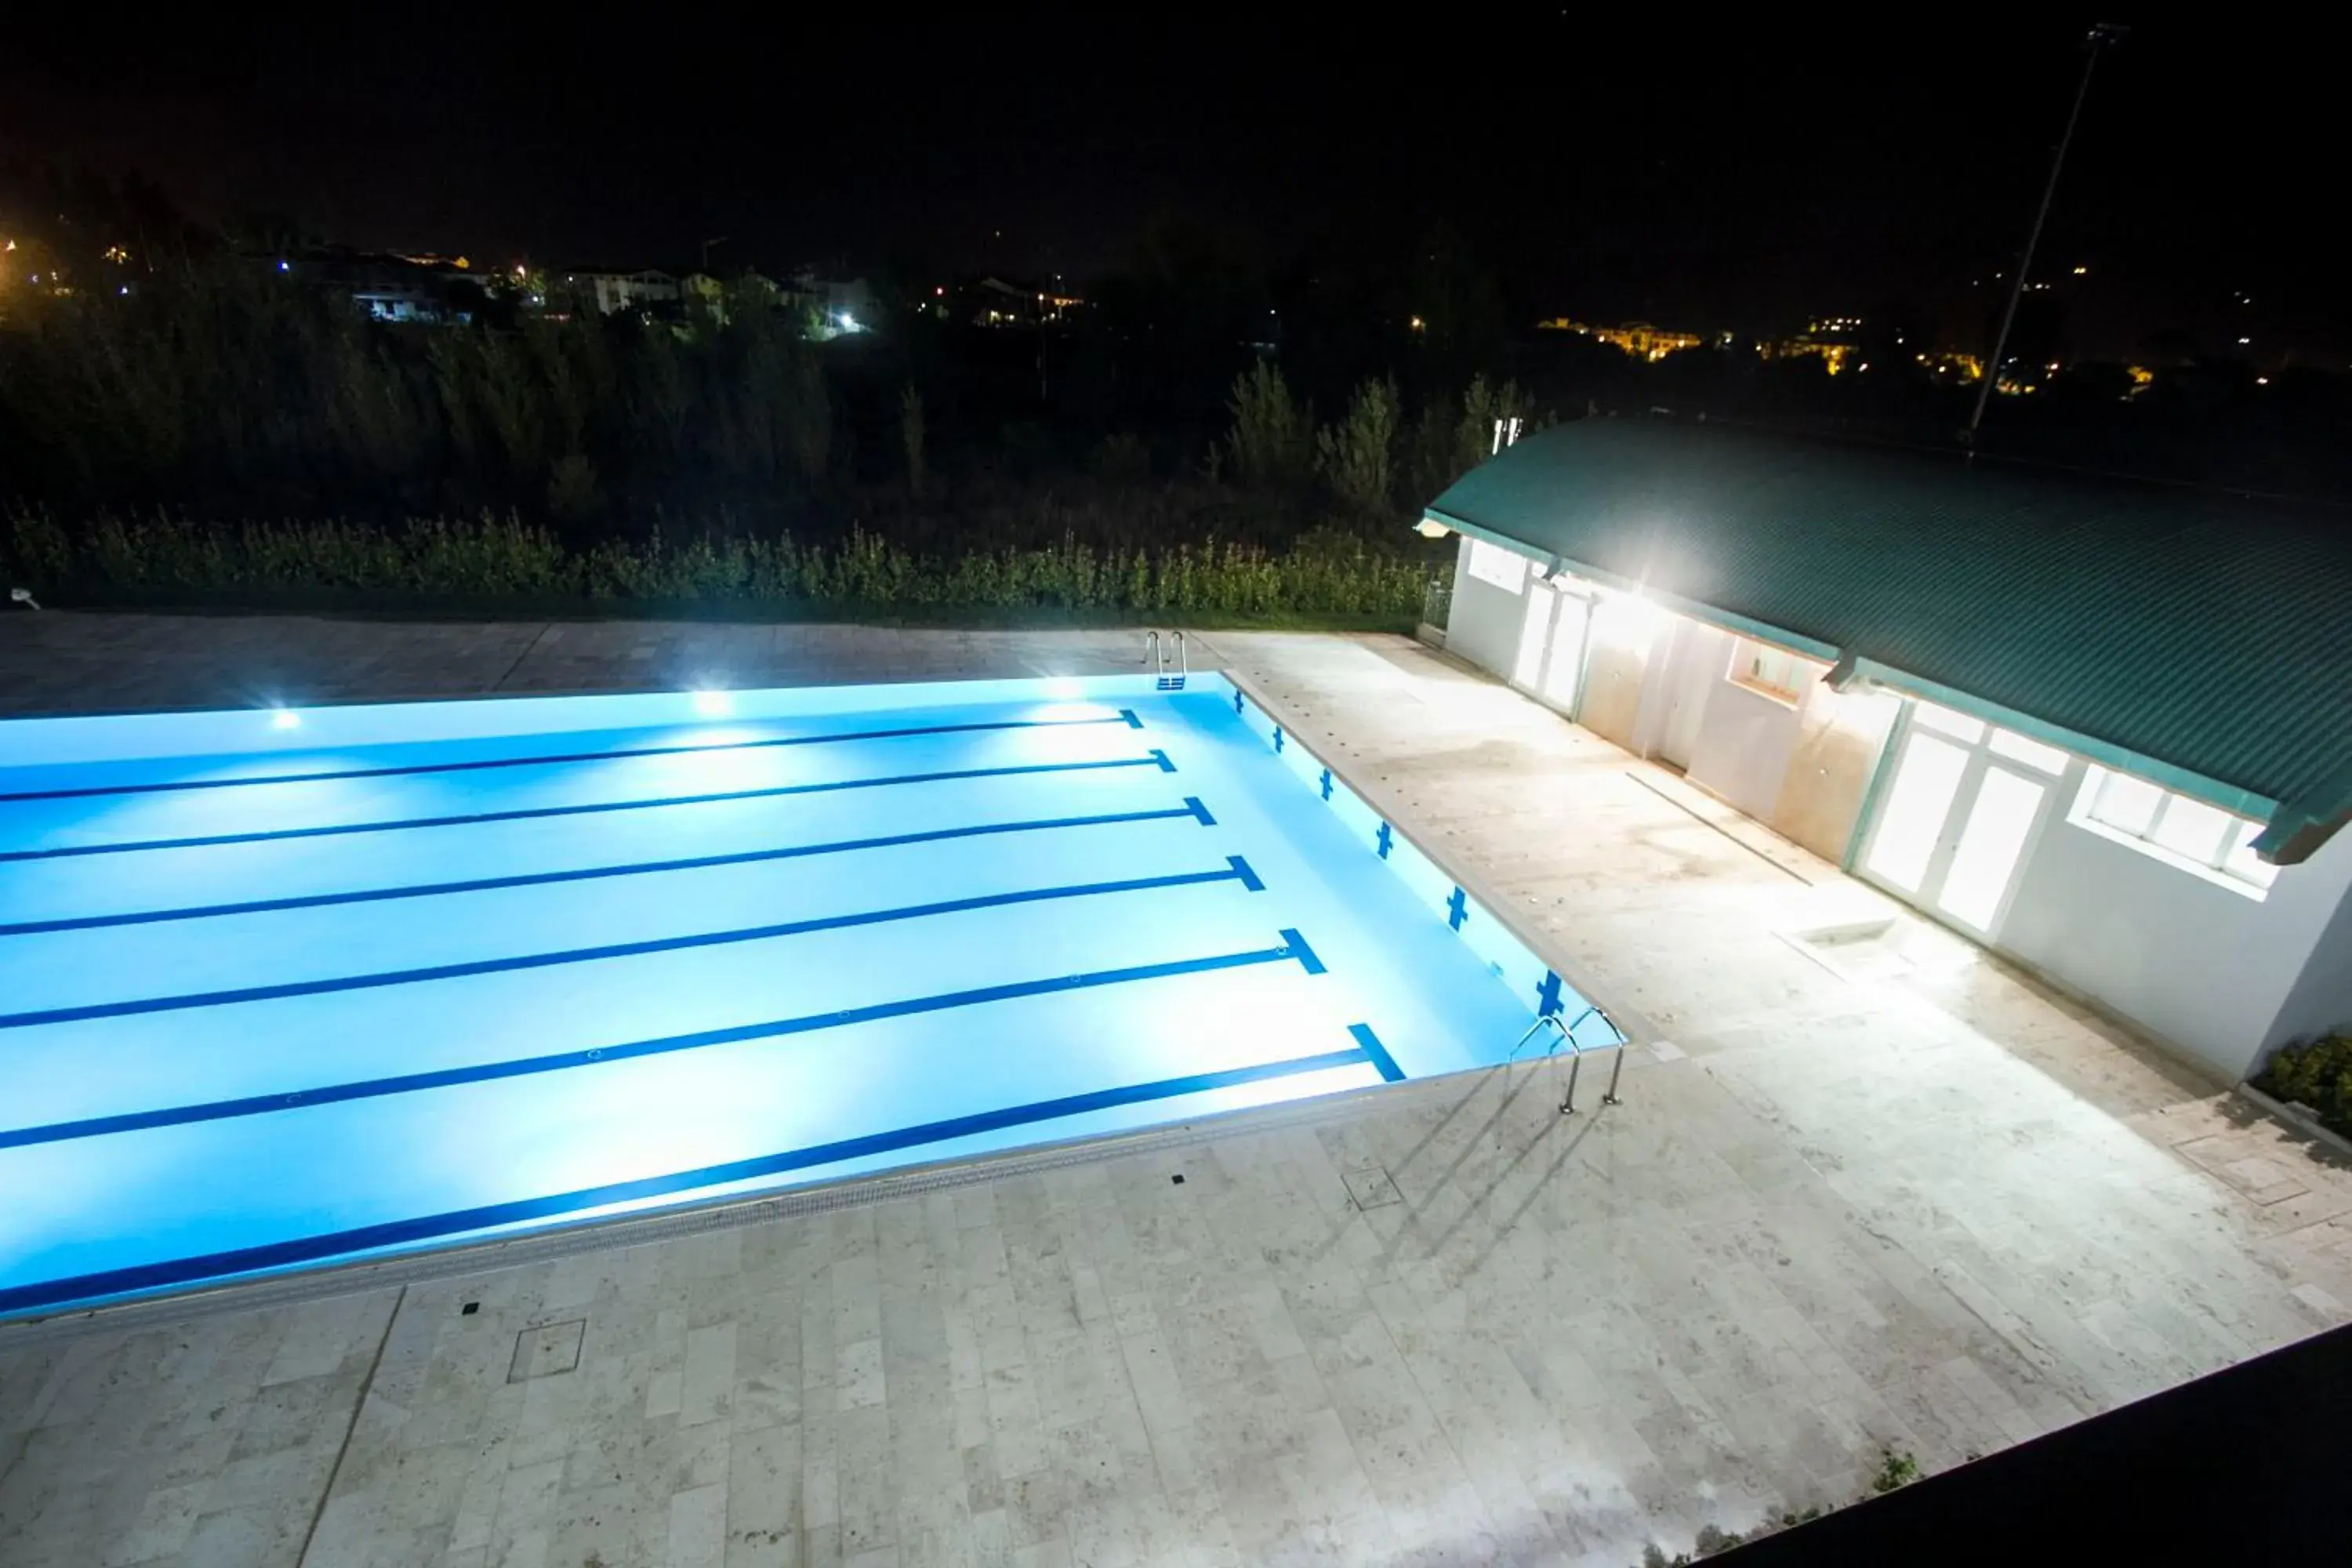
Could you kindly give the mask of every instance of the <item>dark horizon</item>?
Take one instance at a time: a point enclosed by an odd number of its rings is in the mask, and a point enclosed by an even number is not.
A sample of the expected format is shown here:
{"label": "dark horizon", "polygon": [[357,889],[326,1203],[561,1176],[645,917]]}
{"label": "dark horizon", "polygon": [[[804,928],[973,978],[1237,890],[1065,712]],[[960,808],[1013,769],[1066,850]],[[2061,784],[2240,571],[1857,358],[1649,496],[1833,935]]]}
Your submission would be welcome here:
{"label": "dark horizon", "polygon": [[[1999,271],[2021,244],[2079,75],[2088,16],[1999,19],[1927,37],[1844,27],[1591,26],[1548,9],[1489,11],[1440,37],[1374,36],[1272,20],[1186,27],[1113,21],[800,27],[789,41],[691,21],[595,42],[508,26],[421,43],[346,25],[170,26],[118,39],[30,23],[0,68],[0,161],[152,176],[194,219],[215,226],[267,213],[362,248],[463,252],[484,263],[694,265],[709,239],[713,270],[819,266],[901,278],[954,271],[1086,279],[1130,266],[1145,228],[1173,214],[1265,270],[1404,263],[1436,237],[1455,235],[1520,318],[1643,319],[1699,330],[1784,331],[1809,317],[1907,310],[1960,347],[1998,306]],[[2256,26],[2194,29],[2143,25],[2101,64],[2034,274],[2062,289],[2078,353],[2123,359],[2170,328],[2255,359],[2345,365],[2352,326],[2311,173],[2342,135],[2326,120],[2323,54]]]}

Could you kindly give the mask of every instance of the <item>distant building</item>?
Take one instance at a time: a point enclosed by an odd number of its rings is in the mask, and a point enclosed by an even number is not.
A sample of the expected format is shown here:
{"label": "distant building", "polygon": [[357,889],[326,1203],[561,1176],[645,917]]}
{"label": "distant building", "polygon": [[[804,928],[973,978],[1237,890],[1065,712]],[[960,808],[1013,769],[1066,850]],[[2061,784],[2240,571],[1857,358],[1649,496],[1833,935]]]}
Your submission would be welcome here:
{"label": "distant building", "polygon": [[1569,331],[1606,342],[1634,358],[1653,363],[1674,353],[1700,346],[1706,340],[1696,333],[1662,329],[1645,321],[1632,321],[1612,327],[1589,324],[1559,316],[1538,322],[1538,330]]}
{"label": "distant building", "polygon": [[345,295],[373,321],[405,324],[457,324],[472,321],[484,292],[467,258],[357,251],[337,247],[271,260],[277,270],[303,282]]}
{"label": "distant building", "polygon": [[864,278],[842,279],[823,278],[813,268],[803,268],[783,289],[786,300],[811,312],[813,336],[822,340],[870,330],[877,322],[875,294]]}
{"label": "distant building", "polygon": [[1758,353],[1767,360],[1816,356],[1822,359],[1832,376],[1840,374],[1855,353],[1858,334],[1863,323],[1861,318],[1824,318],[1811,321],[1804,331],[1782,339],[1759,342]]}
{"label": "distant building", "polygon": [[584,309],[593,309],[600,314],[677,308],[681,302],[680,280],[677,275],[650,268],[631,271],[577,268],[559,274],[559,286]]}
{"label": "distant building", "polygon": [[1981,379],[1983,372],[1982,360],[1976,354],[1940,351],[1916,354],[1916,362],[1937,379],[1964,383],[1973,383]]}
{"label": "distant building", "polygon": [[1033,285],[1019,283],[992,276],[984,278],[963,290],[967,319],[974,325],[995,328],[1031,327],[1062,323],[1076,310],[1083,307],[1083,300],[1062,289],[1059,285]]}
{"label": "distant building", "polygon": [[679,282],[681,300],[692,311],[723,323],[730,320],[731,312],[752,301],[771,310],[788,300],[787,291],[774,280],[749,268],[726,280],[706,272],[688,273]]}

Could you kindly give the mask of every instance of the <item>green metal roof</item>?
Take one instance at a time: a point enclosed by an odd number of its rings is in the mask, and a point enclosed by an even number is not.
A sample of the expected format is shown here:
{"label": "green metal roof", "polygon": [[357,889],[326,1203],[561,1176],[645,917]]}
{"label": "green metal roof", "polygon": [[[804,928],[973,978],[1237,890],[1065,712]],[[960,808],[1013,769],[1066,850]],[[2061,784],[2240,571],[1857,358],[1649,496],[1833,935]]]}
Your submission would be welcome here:
{"label": "green metal roof", "polygon": [[1430,505],[1430,517],[1700,616],[1843,659],[1858,674],[2010,722],[2274,824],[2262,848],[2298,859],[2352,804],[2352,515],[2214,492],[1933,453],[1671,421],[1591,418],[1537,433],[1466,475]]}

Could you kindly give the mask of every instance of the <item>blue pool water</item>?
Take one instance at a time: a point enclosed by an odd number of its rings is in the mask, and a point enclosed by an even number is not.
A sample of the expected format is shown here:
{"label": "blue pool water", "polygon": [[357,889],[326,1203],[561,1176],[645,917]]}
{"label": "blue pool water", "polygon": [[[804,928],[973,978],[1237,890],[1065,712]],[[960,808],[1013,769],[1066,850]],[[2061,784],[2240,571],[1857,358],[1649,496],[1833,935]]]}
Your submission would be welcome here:
{"label": "blue pool water", "polygon": [[[0,1316],[1172,1121],[1499,1061],[1541,1008],[1584,1007],[1491,917],[1224,679],[1198,675],[1179,693],[1135,679],[519,700],[13,722],[0,726]],[[1585,1043],[1614,1037],[1597,1014],[1577,1025]]]}

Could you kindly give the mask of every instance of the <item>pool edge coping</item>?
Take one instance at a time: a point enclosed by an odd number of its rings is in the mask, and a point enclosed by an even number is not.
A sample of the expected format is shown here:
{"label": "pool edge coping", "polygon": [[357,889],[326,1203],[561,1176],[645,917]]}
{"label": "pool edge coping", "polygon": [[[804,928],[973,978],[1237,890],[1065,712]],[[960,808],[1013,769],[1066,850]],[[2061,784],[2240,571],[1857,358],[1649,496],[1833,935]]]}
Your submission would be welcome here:
{"label": "pool edge coping", "polygon": [[[1393,793],[1384,786],[1369,786],[1360,776],[1334,760],[1311,742],[1301,740],[1297,742],[1369,805],[1402,838],[1482,908],[1518,942],[1588,1001],[1598,1005],[1630,1049],[1662,1037],[1662,1033],[1645,1014],[1614,997],[1613,987],[1595,987],[1580,966],[1564,962],[1555,944],[1515,918],[1511,902],[1482,875],[1469,870],[1433,847],[1423,834],[1405,825]],[[1214,671],[1259,707],[1290,736],[1300,735],[1299,714],[1238,671],[1228,668]]]}
{"label": "pool edge coping", "polygon": [[262,1311],[538,1265],[591,1252],[629,1249],[702,1234],[859,1208],[1075,1168],[1349,1118],[1368,1103],[1398,1104],[1399,1097],[1427,1098],[1444,1087],[1463,1088],[1465,1101],[1483,1091],[1490,1077],[1532,1076],[1551,1058],[1532,1058],[1391,1082],[1384,1081],[1292,1100],[1213,1112],[1156,1126],[1072,1137],[802,1184],[776,1192],[728,1194],[470,1242],[461,1242],[123,1300],[0,1319],[0,1352],[251,1311]]}

